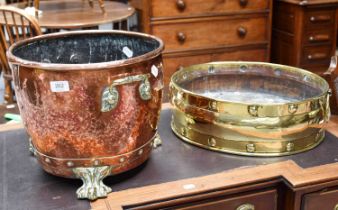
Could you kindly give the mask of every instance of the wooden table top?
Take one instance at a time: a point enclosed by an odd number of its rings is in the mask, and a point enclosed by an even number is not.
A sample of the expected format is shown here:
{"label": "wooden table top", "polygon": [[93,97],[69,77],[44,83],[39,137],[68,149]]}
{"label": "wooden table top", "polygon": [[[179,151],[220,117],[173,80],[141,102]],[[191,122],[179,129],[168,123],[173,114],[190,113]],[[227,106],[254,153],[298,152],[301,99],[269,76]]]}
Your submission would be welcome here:
{"label": "wooden table top", "polygon": [[[112,1],[105,1],[105,9],[107,13],[103,14],[99,5],[98,1],[94,1],[94,6],[92,9],[89,5],[88,1],[80,0],[50,0],[46,1],[40,1],[40,9],[43,13],[39,16],[38,20],[40,27],[51,29],[78,29],[92,27],[102,24],[115,22],[127,19],[129,17],[135,13],[135,9],[129,5],[118,2]],[[26,7],[26,3],[16,3],[10,5],[23,9]],[[4,21],[0,19],[0,23]]]}
{"label": "wooden table top", "polygon": [[[159,124],[159,131],[163,141],[163,145],[154,151],[148,161],[137,168],[122,174],[106,178],[104,182],[114,190],[106,199],[100,199],[92,203],[85,200],[77,200],[75,194],[76,189],[81,185],[81,181],[62,178],[50,175],[43,171],[33,156],[29,156],[27,139],[27,135],[21,124],[0,126],[0,202],[0,210],[2,206],[12,209],[63,209],[67,210],[76,209],[92,210],[114,209],[123,210],[122,206],[132,205],[157,200],[164,200],[203,192],[222,187],[231,188],[239,185],[250,184],[279,177],[284,177],[290,185],[299,188],[321,180],[331,181],[338,179],[337,168],[338,170],[337,155],[338,138],[335,136],[338,130],[338,116],[333,116],[328,126],[328,133],[325,141],[313,150],[295,155],[271,158],[247,157],[209,151],[183,142],[174,135],[170,128],[171,113],[169,104],[164,104]],[[193,183],[197,188],[182,191],[182,186]]]}

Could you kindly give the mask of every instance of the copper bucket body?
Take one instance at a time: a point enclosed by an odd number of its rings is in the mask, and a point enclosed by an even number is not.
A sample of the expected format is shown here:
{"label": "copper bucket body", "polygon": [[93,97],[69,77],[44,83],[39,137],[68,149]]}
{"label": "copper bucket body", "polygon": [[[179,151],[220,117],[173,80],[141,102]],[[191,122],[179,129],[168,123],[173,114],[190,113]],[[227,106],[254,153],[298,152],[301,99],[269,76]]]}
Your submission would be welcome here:
{"label": "copper bucket body", "polygon": [[39,161],[45,171],[54,175],[72,178],[81,178],[85,183],[77,192],[79,198],[95,199],[99,197],[104,197],[112,190],[101,182],[104,177],[120,173],[132,169],[147,160],[154,146],[159,140],[157,132],[157,124],[161,107],[163,81],[161,53],[163,49],[163,42],[155,37],[138,33],[114,31],[79,31],[44,35],[17,43],[10,48],[8,55],[14,78],[16,96],[22,118],[27,131],[31,138],[31,150]]}

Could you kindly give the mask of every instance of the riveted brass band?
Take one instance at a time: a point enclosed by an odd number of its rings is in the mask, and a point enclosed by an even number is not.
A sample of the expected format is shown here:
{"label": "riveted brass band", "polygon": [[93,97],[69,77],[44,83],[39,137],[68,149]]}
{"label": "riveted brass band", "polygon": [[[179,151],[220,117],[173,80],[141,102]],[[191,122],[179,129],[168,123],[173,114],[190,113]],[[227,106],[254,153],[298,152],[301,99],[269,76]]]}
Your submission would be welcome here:
{"label": "riveted brass band", "polygon": [[274,139],[267,140],[267,139],[256,141],[244,140],[226,139],[214,136],[210,133],[208,134],[202,133],[198,130],[195,130],[194,128],[182,126],[181,124],[177,123],[173,120],[171,124],[171,127],[174,133],[179,136],[182,140],[195,145],[211,150],[236,154],[250,156],[264,156],[268,157],[275,156],[281,156],[294,154],[309,150],[315,147],[322,142],[325,136],[325,130],[321,130],[313,133],[309,136],[291,140],[282,140],[282,141]]}

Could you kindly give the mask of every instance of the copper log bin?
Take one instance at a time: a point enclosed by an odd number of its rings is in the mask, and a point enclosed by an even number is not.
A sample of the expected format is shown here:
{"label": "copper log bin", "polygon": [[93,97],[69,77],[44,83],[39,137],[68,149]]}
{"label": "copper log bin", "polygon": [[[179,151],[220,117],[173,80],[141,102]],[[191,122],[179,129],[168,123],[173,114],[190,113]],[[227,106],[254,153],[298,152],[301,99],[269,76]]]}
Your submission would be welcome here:
{"label": "copper log bin", "polygon": [[117,31],[79,31],[44,35],[19,42],[11,47],[8,52],[8,57],[13,73],[17,100],[22,118],[27,131],[31,138],[31,150],[46,172],[58,176],[83,179],[84,185],[76,191],[78,198],[87,198],[93,200],[106,195],[112,190],[103,184],[102,180],[107,176],[117,174],[132,169],[147,160],[152,150],[160,141],[157,131],[157,124],[161,107],[162,92],[163,86],[162,61],[163,42],[158,38],[148,35],[138,33]]}
{"label": "copper log bin", "polygon": [[173,115],[171,127],[178,136],[185,141],[211,150],[249,156],[275,156],[290,155],[311,149],[318,145],[325,137],[325,125],[330,116],[329,98],[330,92],[327,82],[322,78],[310,72],[297,68],[269,63],[249,62],[217,62],[191,66],[178,71],[172,76],[170,86],[171,102],[173,106]]}

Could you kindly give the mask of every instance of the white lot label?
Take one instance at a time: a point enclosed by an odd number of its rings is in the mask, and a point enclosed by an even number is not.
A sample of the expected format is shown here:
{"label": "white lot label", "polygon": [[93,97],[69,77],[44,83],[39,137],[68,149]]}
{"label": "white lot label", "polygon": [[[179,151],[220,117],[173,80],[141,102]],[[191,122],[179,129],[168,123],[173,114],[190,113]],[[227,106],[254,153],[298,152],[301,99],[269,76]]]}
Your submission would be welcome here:
{"label": "white lot label", "polygon": [[123,46],[123,53],[129,58],[131,58],[133,55],[133,51],[129,49],[129,48],[125,46],[124,48]]}
{"label": "white lot label", "polygon": [[67,81],[51,81],[50,84],[52,93],[53,92],[68,92],[70,90],[69,87],[69,82]]}
{"label": "white lot label", "polygon": [[187,190],[191,190],[196,188],[197,187],[193,184],[185,184],[187,185],[183,185],[183,189]]}
{"label": "white lot label", "polygon": [[158,76],[158,69],[154,64],[151,68],[151,72],[155,78]]}

